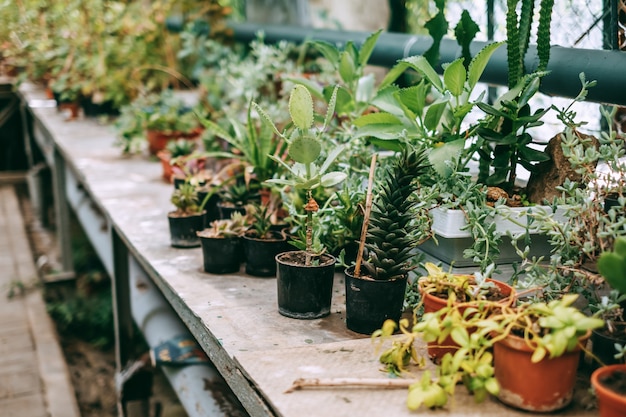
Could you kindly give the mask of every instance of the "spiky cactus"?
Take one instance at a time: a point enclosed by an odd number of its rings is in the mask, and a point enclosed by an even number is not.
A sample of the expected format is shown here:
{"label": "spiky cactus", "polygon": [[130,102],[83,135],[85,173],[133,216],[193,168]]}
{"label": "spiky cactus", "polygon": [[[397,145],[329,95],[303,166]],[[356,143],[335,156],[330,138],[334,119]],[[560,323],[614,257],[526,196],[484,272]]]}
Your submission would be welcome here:
{"label": "spiky cactus", "polygon": [[408,145],[397,159],[384,172],[382,185],[377,192],[377,198],[372,204],[366,243],[370,260],[364,266],[373,278],[379,280],[390,280],[398,278],[409,272],[412,268],[409,261],[414,254],[410,253],[417,243],[418,239],[416,232],[419,226],[411,210],[415,203],[412,197],[418,186],[417,178],[425,172],[429,166],[428,157],[425,148],[414,148]]}

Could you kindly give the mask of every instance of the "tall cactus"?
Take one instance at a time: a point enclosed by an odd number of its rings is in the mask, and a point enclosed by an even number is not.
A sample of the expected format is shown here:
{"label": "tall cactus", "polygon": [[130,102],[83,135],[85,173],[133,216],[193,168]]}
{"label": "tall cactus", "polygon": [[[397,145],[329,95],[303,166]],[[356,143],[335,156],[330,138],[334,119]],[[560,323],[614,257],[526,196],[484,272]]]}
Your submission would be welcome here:
{"label": "tall cactus", "polygon": [[408,261],[413,256],[411,252],[417,242],[415,231],[419,227],[411,210],[415,203],[412,197],[418,186],[417,178],[425,172],[429,166],[428,157],[425,148],[416,149],[407,145],[400,155],[384,173],[383,182],[378,192],[378,198],[373,202],[367,235],[366,245],[371,260],[364,265],[375,280],[392,280],[402,276],[412,269]]}
{"label": "tall cactus", "polygon": [[[510,89],[516,85],[525,74],[524,61],[526,55],[529,47],[535,6],[535,0],[522,0],[518,16],[517,7],[521,0],[507,0],[506,28],[507,36],[508,85]],[[550,27],[554,0],[540,0],[540,7],[537,31],[537,51],[539,62],[537,70],[540,71],[546,70],[550,56]]]}

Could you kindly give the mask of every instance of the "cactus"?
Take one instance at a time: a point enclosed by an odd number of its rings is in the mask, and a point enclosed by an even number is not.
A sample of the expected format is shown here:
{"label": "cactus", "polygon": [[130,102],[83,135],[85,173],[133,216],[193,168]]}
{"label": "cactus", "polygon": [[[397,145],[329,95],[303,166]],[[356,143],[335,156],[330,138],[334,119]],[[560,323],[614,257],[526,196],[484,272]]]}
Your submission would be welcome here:
{"label": "cactus", "polygon": [[618,237],[615,242],[613,251],[606,251],[602,253],[598,259],[597,264],[598,270],[612,288],[617,290],[621,294],[626,294],[626,237]]}
{"label": "cactus", "polygon": [[416,231],[419,225],[415,223],[415,217],[411,210],[414,205],[413,195],[417,190],[418,184],[416,180],[429,167],[428,156],[425,148],[415,149],[408,145],[385,173],[384,182],[378,193],[378,197],[373,203],[367,236],[366,246],[371,260],[363,265],[373,278],[379,280],[391,280],[402,276],[409,272],[412,268],[409,261],[413,255],[412,250],[416,244]]}

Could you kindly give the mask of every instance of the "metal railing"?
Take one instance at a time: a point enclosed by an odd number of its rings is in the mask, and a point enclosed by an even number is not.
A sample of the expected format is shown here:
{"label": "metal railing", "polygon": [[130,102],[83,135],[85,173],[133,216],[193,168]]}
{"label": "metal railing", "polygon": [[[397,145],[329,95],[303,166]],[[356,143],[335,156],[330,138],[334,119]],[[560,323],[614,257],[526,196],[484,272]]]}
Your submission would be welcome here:
{"label": "metal railing", "polygon": [[[579,74],[584,71],[587,80],[597,80],[597,86],[589,90],[586,101],[625,106],[626,102],[626,52],[611,50],[597,50],[552,46],[549,67],[550,73],[543,78],[541,92],[547,95],[572,98],[578,94],[581,86]],[[275,43],[284,40],[298,44],[311,39],[324,40],[341,46],[350,40],[359,45],[371,34],[367,32],[354,32],[291,26],[262,25],[244,22],[246,23],[231,23],[235,40],[239,42],[249,42],[257,38],[257,34],[262,32],[266,43]],[[410,56],[423,54],[431,45],[431,38],[424,36],[386,32],[381,34],[369,62],[373,65],[391,67],[400,59]],[[507,86],[507,60],[505,48],[499,48],[492,56],[480,80],[489,84]],[[459,45],[453,39],[444,39],[441,44],[440,54],[441,58],[440,63],[450,62],[459,57],[461,50]],[[527,68],[536,68],[535,47],[531,45],[526,63]],[[477,41],[472,44],[472,52],[477,52],[487,43]],[[441,64],[436,69],[441,73]]]}

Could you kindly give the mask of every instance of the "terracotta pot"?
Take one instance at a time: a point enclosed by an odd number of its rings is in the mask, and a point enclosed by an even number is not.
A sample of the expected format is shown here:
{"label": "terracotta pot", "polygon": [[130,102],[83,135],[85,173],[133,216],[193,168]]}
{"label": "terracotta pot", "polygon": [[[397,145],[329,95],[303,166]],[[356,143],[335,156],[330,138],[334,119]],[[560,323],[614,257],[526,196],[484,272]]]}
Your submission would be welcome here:
{"label": "terracotta pot", "polygon": [[600,417],[624,417],[626,414],[626,394],[620,394],[608,388],[604,383],[609,378],[617,371],[626,374],[626,364],[617,364],[602,367],[593,372],[591,379],[591,383],[596,393]]}
{"label": "terracotta pot", "polygon": [[522,337],[512,335],[494,344],[494,362],[495,376],[500,385],[500,391],[498,399],[502,402],[513,407],[532,412],[552,412],[563,408],[569,404],[573,397],[577,370],[580,358],[581,346],[590,336],[590,331],[585,337],[581,338],[577,347],[572,351],[555,358],[546,358],[536,363],[530,362],[533,351]]}
{"label": "terracotta pot", "polygon": [[167,132],[150,129],[146,129],[146,138],[148,142],[150,155],[156,155],[160,151],[166,148],[168,141],[175,140],[181,138],[190,139],[194,139],[200,136],[203,130],[199,128],[188,132],[181,132],[173,131]]}
{"label": "terracotta pot", "polygon": [[[447,337],[442,343],[433,342],[429,342],[427,348],[429,356],[434,363],[439,363],[442,357],[447,353],[454,354],[458,349],[458,345],[453,341],[451,337]],[[448,305],[447,304],[448,300],[421,291],[421,294],[425,313],[435,312]],[[506,304],[511,304],[515,299],[515,297],[510,297],[510,295],[515,293],[513,287],[501,281],[490,279],[488,281],[493,283],[500,289],[501,293],[508,297],[506,300]]]}
{"label": "terracotta pot", "polygon": [[172,167],[170,163],[171,159],[171,155],[167,150],[162,150],[157,152],[156,156],[158,157],[161,163],[162,169],[162,177],[166,183],[171,183],[172,181],[173,171]]}

